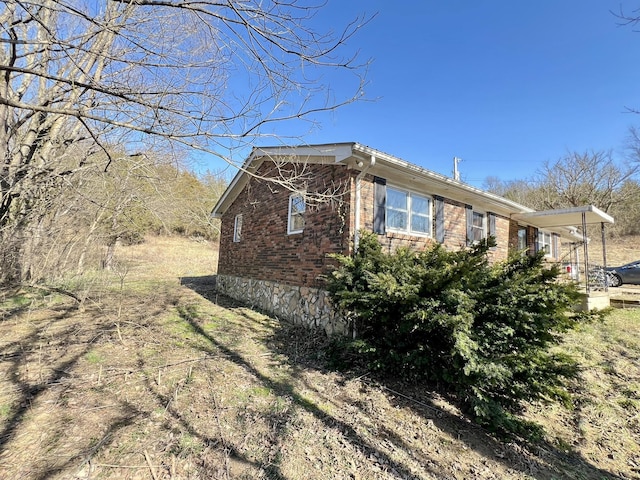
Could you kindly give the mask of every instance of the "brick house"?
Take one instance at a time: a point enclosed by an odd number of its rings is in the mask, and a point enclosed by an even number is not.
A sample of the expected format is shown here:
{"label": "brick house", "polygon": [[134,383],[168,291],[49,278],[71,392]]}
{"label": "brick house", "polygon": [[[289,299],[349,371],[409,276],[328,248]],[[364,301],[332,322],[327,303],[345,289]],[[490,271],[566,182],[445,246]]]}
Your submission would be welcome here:
{"label": "brick house", "polygon": [[[323,286],[323,279],[331,265],[330,253],[350,254],[358,241],[358,233],[361,229],[376,232],[383,245],[390,250],[402,244],[420,249],[436,241],[451,249],[463,248],[472,242],[492,234],[498,245],[489,253],[492,261],[504,260],[511,250],[545,251],[552,262],[560,259],[561,239],[576,240],[575,228],[562,226],[539,228],[533,210],[511,201],[357,143],[340,143],[295,147],[275,147],[255,148],[212,211],[213,216],[221,219],[220,248],[217,281],[219,291],[283,318],[300,323],[321,326],[330,332],[343,330],[344,325],[332,309]],[[297,185],[295,191],[285,185],[288,181]]]}

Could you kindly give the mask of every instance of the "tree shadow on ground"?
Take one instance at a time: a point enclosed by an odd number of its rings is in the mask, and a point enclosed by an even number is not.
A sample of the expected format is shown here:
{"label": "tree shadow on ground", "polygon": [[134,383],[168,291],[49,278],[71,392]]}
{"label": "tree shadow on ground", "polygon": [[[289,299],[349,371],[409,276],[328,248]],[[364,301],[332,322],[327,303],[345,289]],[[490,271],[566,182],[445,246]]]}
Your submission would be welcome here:
{"label": "tree shadow on ground", "polygon": [[[293,400],[294,405],[312,415],[329,429],[338,431],[362,452],[365,456],[377,458],[403,478],[414,478],[412,474],[405,466],[395,462],[384,452],[358,434],[352,426],[336,417],[324,411],[314,402],[297,391],[295,387],[290,381],[272,378],[260,371],[241,353],[229,348],[205,330],[197,319],[184,314],[182,318],[188,322],[201,338],[207,339],[208,344],[202,350],[207,353],[223,354],[224,358],[234,363],[258,381],[265,387],[280,397],[286,397]],[[276,462],[268,465],[260,465],[267,473],[268,477],[277,480],[287,480]],[[222,302],[228,308],[239,305],[226,297]],[[238,448],[234,448],[232,452],[241,459],[246,460]],[[282,438],[275,438],[273,442],[278,443]],[[438,474],[434,470],[432,474]],[[286,423],[281,420],[280,423]]]}
{"label": "tree shadow on ground", "polygon": [[[148,411],[120,396],[119,382],[134,371],[129,368],[119,368],[121,358],[108,359],[104,355],[114,345],[123,346],[118,322],[131,324],[127,327],[146,331],[152,326],[150,321],[167,307],[164,303],[138,305],[137,296],[127,308],[138,315],[142,310],[147,321],[138,319],[131,323],[128,316],[117,317],[118,298],[105,293],[99,301],[91,299],[81,304],[66,297],[61,300],[40,296],[27,307],[2,309],[2,327],[4,331],[0,345],[0,377],[2,381],[0,404],[0,477],[39,480],[53,478],[89,478],[94,458],[117,443],[122,432],[147,418]],[[113,368],[108,367],[110,360],[118,366]]]}
{"label": "tree shadow on ground", "polygon": [[393,403],[401,408],[410,408],[424,418],[432,421],[436,427],[448,432],[452,436],[464,442],[466,446],[474,450],[484,457],[503,464],[510,468],[519,470],[537,479],[596,479],[600,480],[624,478],[597,467],[577,452],[560,450],[548,441],[530,441],[520,438],[499,436],[475,424],[470,420],[458,414],[435,409],[436,405],[430,401],[420,401],[434,392],[430,389],[404,383],[391,379],[377,379],[375,384],[388,392],[393,399]]}
{"label": "tree shadow on ground", "polygon": [[[525,439],[501,436],[491,432],[474,423],[456,408],[456,400],[445,391],[440,391],[436,385],[411,383],[358,370],[343,372],[346,377],[356,378],[373,391],[384,392],[392,405],[399,409],[410,409],[435,428],[464,443],[465,447],[473,450],[485,459],[501,464],[510,469],[518,470],[535,478],[548,479],[619,479],[623,478],[595,466],[575,451],[561,451],[555,446],[545,441],[530,442]],[[311,332],[307,329],[283,323],[274,333],[270,343],[274,350],[292,361],[297,368],[314,368],[324,371],[332,371],[325,358],[317,353],[323,349],[323,331]],[[385,437],[396,437],[394,443],[401,445],[408,451],[412,451],[417,461],[429,462],[429,458],[405,443],[396,430],[384,433]],[[344,403],[351,403],[348,398]]]}
{"label": "tree shadow on ground", "polygon": [[[65,402],[64,396],[79,379],[73,372],[77,365],[91,350],[98,343],[113,333],[111,324],[89,325],[68,320],[79,313],[80,307],[76,301],[45,307],[46,317],[21,320],[18,326],[20,333],[0,346],[0,365],[4,374],[2,388],[12,402],[3,406],[6,410],[0,431],[0,457],[5,459],[11,456],[15,441],[24,436],[32,436],[31,443],[36,444],[53,432],[56,439],[46,446],[52,450],[64,442],[66,433],[63,426],[58,425],[59,419],[38,428],[37,422],[48,404],[56,405]],[[121,401],[116,416],[103,432],[101,438],[89,441],[64,459],[59,458],[54,462],[48,463],[44,455],[35,455],[30,458],[30,463],[18,466],[15,478],[46,479],[65,471],[69,468],[79,468],[90,459],[95,452],[106,446],[118,431],[133,422],[139,413],[133,405]],[[7,324],[16,322],[17,315],[25,313],[30,309],[20,308],[3,311]],[[82,307],[82,319],[101,314],[96,310]]]}
{"label": "tree shadow on ground", "polygon": [[[180,277],[180,284],[191,289],[197,293],[211,301],[218,303],[218,296],[216,287],[217,283],[217,275],[206,275],[208,276],[190,277]],[[220,295],[219,300],[223,303],[227,302],[231,306],[230,299],[221,295]]]}
{"label": "tree shadow on ground", "polygon": [[[43,367],[37,378],[27,378],[27,372],[22,371],[22,367],[30,356],[38,354],[37,348],[47,336],[46,332],[59,321],[65,318],[73,311],[77,309],[76,305],[57,306],[53,315],[18,339],[3,344],[0,350],[0,359],[6,366],[6,380],[3,384],[3,388],[17,392],[17,398],[14,402],[15,407],[5,421],[4,426],[0,432],[0,453],[11,440],[15,437],[24,418],[31,406],[50,386],[62,383],[67,376],[67,371],[88,351],[89,345],[80,348],[75,353],[64,360],[48,358],[41,360]],[[7,317],[8,321],[23,310],[22,309],[8,311]],[[59,332],[61,336],[71,335],[74,329],[68,327]],[[56,363],[54,368],[46,368],[52,361]]]}
{"label": "tree shadow on ground", "polygon": [[[372,376],[368,372],[343,373],[343,382],[356,380],[362,383],[362,387],[376,394],[383,392],[388,401],[398,409],[409,409],[421,418],[425,424],[462,443],[465,449],[471,449],[486,461],[487,465],[500,464],[506,469],[543,479],[575,478],[594,479],[618,479],[623,478],[595,466],[575,451],[565,452],[546,442],[530,443],[521,439],[502,439],[474,424],[457,410],[444,407],[441,395],[430,386],[408,384],[398,380]],[[279,394],[292,396],[297,406],[306,410],[331,428],[338,428],[351,443],[366,452],[368,457],[382,459],[382,463],[408,478],[414,478],[409,466],[391,458],[387,451],[361,435],[352,423],[326,413],[316,403],[297,393],[290,383],[269,378],[255,369],[240,355],[224,346],[200,327],[193,319],[185,319],[192,323],[194,329],[227,357],[248,371],[266,386]],[[309,369],[327,372],[329,368],[323,350],[326,346],[326,339],[322,333],[281,322],[267,341],[270,348],[288,363],[295,375]],[[411,460],[422,465],[425,470],[439,478],[448,478],[453,474],[449,466],[437,465],[429,457],[428,452],[417,449],[405,439],[403,432],[382,426],[379,430],[381,436],[398,448],[402,449]],[[215,276],[202,277],[186,277],[181,279],[181,284],[190,288],[208,300],[222,307],[241,311],[242,303],[219,294],[215,291]],[[377,422],[376,413],[359,399],[343,394],[339,404],[357,406],[366,421]],[[334,394],[320,391],[315,385],[305,384],[323,402],[336,402]],[[480,478],[478,472],[470,472],[471,478]]]}

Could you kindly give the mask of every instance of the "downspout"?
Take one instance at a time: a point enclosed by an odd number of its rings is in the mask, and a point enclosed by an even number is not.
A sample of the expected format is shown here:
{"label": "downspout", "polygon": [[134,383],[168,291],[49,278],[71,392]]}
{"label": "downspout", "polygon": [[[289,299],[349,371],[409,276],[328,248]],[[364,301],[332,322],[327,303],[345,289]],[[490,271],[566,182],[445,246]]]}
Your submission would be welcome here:
{"label": "downspout", "polygon": [[[361,182],[364,177],[371,167],[375,166],[376,160],[375,155],[371,155],[370,161],[368,165],[362,169],[360,173],[356,176],[355,183],[355,206],[354,237],[354,254],[357,250],[359,245],[359,234],[361,219]],[[362,162],[359,162],[358,166],[362,166]]]}

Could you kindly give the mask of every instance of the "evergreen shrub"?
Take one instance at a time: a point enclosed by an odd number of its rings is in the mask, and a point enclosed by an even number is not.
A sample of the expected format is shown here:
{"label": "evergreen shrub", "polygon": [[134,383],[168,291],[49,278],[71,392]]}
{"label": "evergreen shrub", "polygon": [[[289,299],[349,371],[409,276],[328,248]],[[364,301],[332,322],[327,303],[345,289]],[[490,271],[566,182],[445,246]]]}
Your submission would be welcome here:
{"label": "evergreen shrub", "polygon": [[334,305],[350,320],[355,331],[355,339],[337,342],[340,356],[365,362],[368,368],[410,380],[430,380],[443,384],[458,397],[477,422],[505,431],[520,431],[528,425],[516,416],[525,402],[555,398],[567,399],[566,381],[577,376],[578,368],[573,358],[550,349],[561,342],[562,333],[600,313],[575,313],[572,309],[580,297],[575,283],[559,281],[559,268],[545,264],[543,253],[533,256],[518,253],[502,263],[489,264],[487,253],[496,242],[491,238],[466,249],[450,252],[437,243],[423,252],[400,248],[390,254],[384,253],[375,234],[363,232],[358,249],[353,256],[335,255],[339,266],[329,275],[328,288]]}

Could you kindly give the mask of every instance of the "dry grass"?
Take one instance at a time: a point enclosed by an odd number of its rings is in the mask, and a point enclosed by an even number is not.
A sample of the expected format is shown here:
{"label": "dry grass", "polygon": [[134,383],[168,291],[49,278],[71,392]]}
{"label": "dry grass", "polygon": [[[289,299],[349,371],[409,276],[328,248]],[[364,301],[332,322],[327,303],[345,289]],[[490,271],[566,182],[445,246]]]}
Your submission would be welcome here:
{"label": "dry grass", "polygon": [[[640,236],[626,236],[606,240],[606,246],[607,264],[614,266],[622,265],[633,261],[640,260]],[[600,238],[597,234],[593,234],[589,247],[590,260],[594,263],[602,264],[602,243]]]}
{"label": "dry grass", "polygon": [[336,373],[324,369],[322,336],[281,324],[273,319],[215,296],[211,282],[216,250],[209,244],[177,239],[150,239],[146,244],[120,250],[116,272],[87,281],[86,298],[80,305],[69,297],[38,291],[7,291],[0,293],[0,478],[5,479],[335,479],[565,479],[639,478],[639,319],[635,311],[619,311],[604,325],[587,326],[567,339],[567,348],[581,357],[585,370],[574,410],[566,411],[557,405],[531,406],[528,416],[546,423],[549,441],[533,446],[521,441],[502,441],[468,422],[447,399],[421,386],[378,382],[366,375]]}
{"label": "dry grass", "polygon": [[584,325],[579,329],[567,335],[562,349],[578,359],[582,368],[581,378],[574,386],[574,404],[569,410],[557,404],[531,406],[530,413],[534,419],[544,425],[550,442],[555,447],[581,458],[607,471],[616,473],[621,478],[640,478],[640,308],[626,310],[614,310],[604,323]]}

